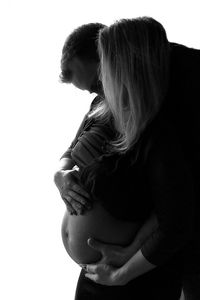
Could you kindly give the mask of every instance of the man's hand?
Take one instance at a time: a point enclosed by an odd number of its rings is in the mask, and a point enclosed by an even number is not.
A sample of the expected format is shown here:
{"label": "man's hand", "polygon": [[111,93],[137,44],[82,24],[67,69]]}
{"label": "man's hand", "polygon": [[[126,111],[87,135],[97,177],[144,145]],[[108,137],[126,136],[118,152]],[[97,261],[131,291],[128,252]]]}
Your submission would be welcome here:
{"label": "man's hand", "polygon": [[148,271],[155,267],[144,258],[140,250],[143,244],[151,235],[155,231],[158,226],[158,223],[156,215],[153,212],[144,224],[143,224],[134,238],[133,242],[127,247],[123,247],[116,245],[106,244],[91,238],[88,239],[88,245],[95,250],[101,253],[102,256],[100,261],[95,264],[79,265],[87,271],[85,276],[90,279],[97,283],[105,285],[124,285],[132,279]]}
{"label": "man's hand", "polygon": [[[91,280],[99,284],[110,286],[115,286],[124,285],[135,278],[155,268],[156,266],[147,261],[140,250],[134,252],[130,255],[129,247],[125,248],[109,245],[93,240],[89,239],[88,242],[93,249],[100,251],[102,255],[102,259],[98,262],[94,264],[88,264],[80,265],[86,272],[85,276]],[[116,262],[117,256],[121,262],[117,265],[113,265],[113,262]],[[124,263],[125,258],[126,256],[126,262]],[[123,253],[125,254],[123,258]]]}
{"label": "man's hand", "polygon": [[119,267],[125,264],[131,257],[134,253],[136,253],[138,249],[134,249],[136,250],[134,251],[133,246],[131,249],[129,246],[125,247],[114,245],[104,243],[92,238],[88,238],[88,245],[95,250],[101,253],[102,257],[98,264],[104,264],[111,265],[114,267]]}
{"label": "man's hand", "polygon": [[152,213],[142,226],[141,226],[133,240],[131,244],[125,247],[114,245],[104,243],[93,238],[89,238],[88,241],[88,245],[95,250],[101,253],[102,257],[101,261],[97,263],[107,264],[111,265],[115,267],[119,267],[125,264],[142,246],[145,242],[152,234],[157,228],[158,227],[158,223],[156,215],[152,211]]}
{"label": "man's hand", "polygon": [[123,273],[122,273],[120,268],[113,267],[109,265],[103,264],[94,265],[90,264],[91,265],[86,265],[84,268],[86,272],[85,276],[96,283],[103,285],[110,286],[120,286],[125,284]]}
{"label": "man's hand", "polygon": [[79,214],[83,214],[85,210],[90,209],[92,206],[89,195],[81,186],[79,182],[79,173],[76,169],[74,170],[60,170],[55,173],[54,177],[54,181],[61,195],[61,196],[65,203],[69,212],[76,215]]}
{"label": "man's hand", "polygon": [[80,265],[86,272],[85,276],[95,282],[99,284],[110,286],[118,286],[126,284],[123,273],[121,271],[121,267],[126,264],[126,263],[131,257],[134,253],[133,247],[131,252],[129,247],[123,247],[115,245],[106,244],[91,238],[88,241],[88,245],[95,250],[102,254],[102,259],[95,264]]}

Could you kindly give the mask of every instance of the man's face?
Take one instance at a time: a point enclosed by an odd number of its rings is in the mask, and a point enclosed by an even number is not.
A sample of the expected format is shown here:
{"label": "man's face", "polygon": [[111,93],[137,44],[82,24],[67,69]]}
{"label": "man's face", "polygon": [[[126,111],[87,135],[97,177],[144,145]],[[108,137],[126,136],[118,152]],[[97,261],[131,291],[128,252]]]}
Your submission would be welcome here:
{"label": "man's face", "polygon": [[97,74],[98,68],[98,63],[93,61],[85,61],[80,59],[80,58],[76,56],[72,58],[72,59],[68,64],[68,70],[71,74],[71,78],[70,82],[76,87],[82,90],[86,90],[90,92],[90,93],[94,92],[98,92],[93,89],[94,88],[92,87],[96,85],[96,81],[98,80]]}

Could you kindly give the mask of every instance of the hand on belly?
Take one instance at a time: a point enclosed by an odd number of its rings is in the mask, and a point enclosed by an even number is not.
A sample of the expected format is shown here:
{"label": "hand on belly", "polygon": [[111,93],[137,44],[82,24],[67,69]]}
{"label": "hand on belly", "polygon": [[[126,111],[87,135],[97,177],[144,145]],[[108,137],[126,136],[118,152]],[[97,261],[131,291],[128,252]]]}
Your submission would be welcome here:
{"label": "hand on belly", "polygon": [[127,222],[116,219],[109,214],[99,203],[95,203],[92,210],[88,211],[83,215],[71,215],[66,211],[63,219],[62,226],[62,237],[65,248],[68,253],[74,261],[81,264],[92,263],[97,261],[101,259],[101,254],[88,246],[87,241],[90,236],[106,243],[119,245],[126,246],[132,242],[136,233],[140,226],[140,224],[138,223]]}

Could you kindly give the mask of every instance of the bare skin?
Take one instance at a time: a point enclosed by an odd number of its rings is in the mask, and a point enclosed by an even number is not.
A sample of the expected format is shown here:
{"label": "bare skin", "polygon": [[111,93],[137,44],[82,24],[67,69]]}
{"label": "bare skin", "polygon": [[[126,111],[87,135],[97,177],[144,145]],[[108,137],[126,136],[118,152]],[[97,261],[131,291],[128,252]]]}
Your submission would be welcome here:
{"label": "bare skin", "polygon": [[[140,223],[126,222],[118,220],[110,215],[100,204],[94,203],[93,207],[90,211],[86,211],[83,215],[70,215],[67,209],[63,218],[62,227],[62,237],[65,248],[73,260],[80,264],[94,263],[100,260],[102,256],[100,252],[96,250],[89,246],[87,242],[90,237],[92,237],[104,243],[111,245],[115,244],[124,247],[128,246],[134,238],[138,230],[141,225]],[[119,263],[113,260],[113,263],[117,264]]]}

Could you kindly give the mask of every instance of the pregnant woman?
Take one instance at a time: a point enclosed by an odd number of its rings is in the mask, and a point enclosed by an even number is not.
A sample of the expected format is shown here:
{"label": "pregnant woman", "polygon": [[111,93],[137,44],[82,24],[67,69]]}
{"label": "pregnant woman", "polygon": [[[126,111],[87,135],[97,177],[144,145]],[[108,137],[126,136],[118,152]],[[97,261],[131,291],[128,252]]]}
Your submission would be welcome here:
{"label": "pregnant woman", "polygon": [[[144,202],[145,197],[137,194],[139,178],[139,173],[138,171],[137,182],[134,189],[132,181],[134,173],[128,165],[123,176],[114,170],[120,157],[106,155],[107,150],[109,143],[114,137],[114,133],[111,126],[106,124],[101,120],[95,119],[89,116],[84,125],[80,130],[80,134],[77,137],[71,150],[71,159],[79,169],[81,180],[84,186],[88,191],[93,205],[91,210],[87,210],[84,214],[80,215],[70,214],[68,210],[66,211],[62,226],[62,236],[65,247],[69,255],[79,264],[84,264],[98,261],[101,255],[88,246],[87,241],[91,236],[111,244],[117,244],[123,246],[128,246],[133,239],[138,229],[150,213],[150,206]],[[96,174],[94,170],[94,165],[103,165],[105,169],[103,170],[104,174]],[[131,208],[135,202],[135,219],[133,222],[133,214],[128,213],[126,207]],[[108,177],[107,182],[101,183],[97,180],[96,175],[100,178],[105,175],[105,170]],[[120,201],[123,197],[126,204],[125,211],[121,208]],[[111,174],[108,176],[108,172],[114,172],[115,176]],[[105,196],[102,190],[106,191]],[[132,180],[129,179],[132,174]],[[98,157],[102,158],[98,161]],[[97,96],[96,102],[99,99]]]}
{"label": "pregnant woman", "polygon": [[[73,208],[68,204],[68,211],[72,213],[66,213],[63,223],[62,230],[63,240],[67,250],[73,259],[79,263],[93,262],[100,259],[100,254],[92,251],[87,245],[87,238],[91,236],[104,242],[121,245],[127,245],[133,238],[139,227],[150,212],[156,201],[156,211],[162,229],[169,227],[163,236],[172,234],[173,238],[171,240],[175,245],[183,240],[176,241],[173,237],[179,234],[181,238],[183,222],[189,229],[190,212],[188,208],[188,215],[185,214],[186,200],[192,197],[192,187],[190,179],[187,173],[187,165],[184,160],[181,150],[173,137],[163,130],[152,136],[151,126],[137,141],[137,146],[123,154],[109,154],[109,147],[103,147],[105,142],[115,139],[115,135],[106,133],[102,135],[103,128],[109,127],[111,115],[108,110],[107,121],[102,123],[96,114],[89,118],[93,123],[87,129],[81,130],[77,136],[77,141],[70,150],[71,154],[70,160],[71,166],[78,165],[80,171],[71,171],[72,176],[80,174],[82,183],[92,198],[93,208],[82,215],[73,215]],[[134,279],[129,278],[127,282],[121,282],[118,286],[112,287],[100,285],[84,277],[85,272],[81,271],[76,293],[76,299],[149,299],[178,299],[180,295],[180,279],[177,272],[177,268],[171,271],[172,265],[170,259],[162,265],[149,272]],[[150,181],[148,176],[155,164],[160,173],[162,182],[163,176],[162,171],[164,166],[171,180],[167,184],[168,189],[162,189],[163,181],[160,187],[152,185],[154,178]],[[144,55],[146,51],[142,51],[135,59],[144,62],[150,57]],[[163,50],[160,46],[158,37],[152,44],[156,51]],[[183,214],[181,210],[177,211],[177,206],[180,202],[180,195],[184,207]],[[72,72],[62,72],[67,76],[72,76],[71,81],[77,83]],[[156,65],[162,56],[155,55],[153,65]],[[174,226],[174,236],[172,230],[172,226],[177,223],[174,218],[178,217],[179,229]],[[159,32],[159,28],[155,28],[151,33],[162,35],[163,31]],[[75,57],[71,59],[76,67],[80,60]],[[126,105],[126,98],[129,94],[119,94]],[[91,165],[91,158],[84,160],[88,153],[94,158]],[[94,140],[96,135],[101,135],[100,143]],[[58,178],[57,182],[61,192],[65,187],[58,183]],[[92,151],[97,149],[100,153],[95,155]],[[172,213],[169,223],[169,213],[170,209]],[[173,248],[173,243],[165,249]],[[158,257],[153,259],[161,260],[162,256]],[[151,249],[146,247],[146,254]],[[164,250],[158,246],[160,253]],[[144,63],[143,68],[150,66]],[[151,196],[156,194],[156,200]],[[175,200],[178,194],[178,202]],[[141,43],[146,42],[144,38]],[[99,155],[102,158],[96,159]],[[169,184],[172,185],[169,190]],[[149,110],[153,107],[149,106]]]}
{"label": "pregnant woman", "polygon": [[[92,116],[87,118],[76,137],[70,150],[71,159],[79,169],[72,171],[80,178],[81,182],[90,195],[92,203],[92,208],[79,215],[72,214],[66,209],[62,225],[62,237],[65,248],[73,260],[79,264],[85,264],[98,262],[101,258],[101,254],[88,246],[87,242],[88,238],[92,237],[105,243],[127,247],[133,241],[138,230],[150,215],[153,208],[152,201],[150,200],[149,189],[145,170],[140,163],[137,164],[134,159],[138,155],[132,151],[122,155],[109,153],[110,146],[109,142],[115,137],[115,133],[112,128],[111,122],[107,124],[101,120]],[[84,269],[81,273],[76,293],[76,299],[112,299],[110,298],[121,299],[124,297],[130,299],[142,300],[148,297],[155,297],[152,299],[179,299],[181,287],[180,278],[180,274],[176,270],[170,269],[168,265],[158,269],[131,281],[126,285],[111,287],[99,285],[84,277]],[[121,264],[112,259],[108,262],[116,267],[121,266]],[[93,103],[103,101],[101,98],[97,97]],[[127,260],[132,256],[131,249]],[[120,204],[123,200],[123,206]]]}

